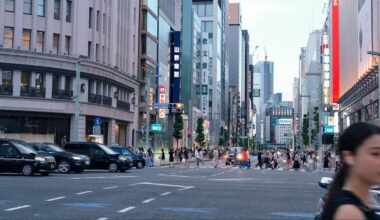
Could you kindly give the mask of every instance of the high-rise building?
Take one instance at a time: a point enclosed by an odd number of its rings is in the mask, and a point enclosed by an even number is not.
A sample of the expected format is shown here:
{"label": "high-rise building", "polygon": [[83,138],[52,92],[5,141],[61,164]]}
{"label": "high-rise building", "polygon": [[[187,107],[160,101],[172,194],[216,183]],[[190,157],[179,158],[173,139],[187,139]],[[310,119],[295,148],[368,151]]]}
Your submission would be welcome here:
{"label": "high-rise building", "polygon": [[226,76],[226,56],[225,51],[226,45],[225,38],[226,16],[226,6],[227,8],[226,0],[193,0],[193,9],[197,14],[201,21],[202,32],[208,33],[208,41],[212,47],[212,53],[211,60],[206,63],[202,63],[202,65],[206,65],[210,69],[212,74],[208,76],[209,78],[209,113],[206,120],[210,122],[211,128],[210,130],[211,134],[211,139],[209,144],[214,145],[218,145],[220,127],[224,126],[227,115],[227,106],[225,102],[227,95],[226,91],[227,91],[226,85],[228,84],[228,76]]}
{"label": "high-rise building", "polygon": [[280,106],[282,102],[282,93],[275,93],[273,96],[273,106]]}
{"label": "high-rise building", "polygon": [[[77,136],[78,141],[95,141],[107,144],[136,145],[136,133],[139,128],[137,121],[138,115],[137,100],[140,95],[137,65],[138,66],[139,1],[103,1],[99,0],[91,1],[22,1],[10,0],[0,2],[0,136],[21,139],[28,141],[53,142],[61,145],[72,140]],[[81,108],[75,111],[74,101],[79,96]],[[80,69],[80,80],[76,82],[76,64]],[[75,112],[79,114],[76,121]]]}

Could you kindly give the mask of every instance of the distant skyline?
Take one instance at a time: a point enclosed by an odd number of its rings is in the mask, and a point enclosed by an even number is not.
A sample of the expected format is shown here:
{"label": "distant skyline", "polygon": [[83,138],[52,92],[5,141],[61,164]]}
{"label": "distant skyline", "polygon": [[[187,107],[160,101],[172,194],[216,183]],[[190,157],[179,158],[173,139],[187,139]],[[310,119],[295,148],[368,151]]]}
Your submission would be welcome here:
{"label": "distant skyline", "polygon": [[254,64],[258,61],[257,56],[259,56],[259,60],[264,60],[265,55],[264,46],[268,56],[268,61],[274,61],[274,93],[283,93],[283,101],[292,101],[293,97],[293,79],[299,75],[299,65],[298,61],[300,52],[300,48],[306,46],[309,34],[314,30],[321,29],[326,17],[326,13],[322,13],[323,5],[328,0],[230,0],[230,3],[240,3],[242,11],[242,28],[248,30],[250,35],[250,52],[252,53],[257,44],[259,47],[254,56]]}

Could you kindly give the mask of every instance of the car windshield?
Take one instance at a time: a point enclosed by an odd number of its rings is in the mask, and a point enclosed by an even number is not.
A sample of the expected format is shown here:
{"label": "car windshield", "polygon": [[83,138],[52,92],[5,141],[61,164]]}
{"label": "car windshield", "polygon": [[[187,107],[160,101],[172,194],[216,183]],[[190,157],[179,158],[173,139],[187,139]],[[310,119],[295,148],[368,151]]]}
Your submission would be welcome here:
{"label": "car windshield", "polygon": [[112,149],[105,145],[101,144],[97,144],[98,146],[108,154],[118,154],[118,153],[112,150]]}
{"label": "car windshield", "polygon": [[20,141],[12,141],[12,144],[23,154],[29,154],[34,153],[32,154],[37,154],[37,153],[31,146],[24,142]]}
{"label": "car windshield", "polygon": [[58,152],[65,152],[65,150],[59,146],[57,145],[52,144],[49,144],[45,145],[46,147],[49,151]]}

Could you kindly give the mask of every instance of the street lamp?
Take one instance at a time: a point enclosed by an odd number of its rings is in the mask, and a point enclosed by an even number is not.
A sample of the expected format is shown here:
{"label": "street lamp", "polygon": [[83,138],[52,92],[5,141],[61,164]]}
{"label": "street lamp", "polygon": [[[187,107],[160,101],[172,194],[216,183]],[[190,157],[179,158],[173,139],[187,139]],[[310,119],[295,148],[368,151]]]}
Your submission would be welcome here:
{"label": "street lamp", "polygon": [[[379,95],[378,100],[378,118],[380,124],[380,76],[378,71],[378,97]],[[367,53],[371,55],[378,56],[379,60],[380,58],[380,52],[376,51],[368,51]]]}
{"label": "street lamp", "polygon": [[80,63],[83,61],[88,59],[88,57],[86,56],[80,55],[76,63],[76,88],[75,105],[74,124],[74,141],[77,142],[78,140],[78,132],[79,122],[80,104],[79,102],[80,98],[81,87],[80,78]]}

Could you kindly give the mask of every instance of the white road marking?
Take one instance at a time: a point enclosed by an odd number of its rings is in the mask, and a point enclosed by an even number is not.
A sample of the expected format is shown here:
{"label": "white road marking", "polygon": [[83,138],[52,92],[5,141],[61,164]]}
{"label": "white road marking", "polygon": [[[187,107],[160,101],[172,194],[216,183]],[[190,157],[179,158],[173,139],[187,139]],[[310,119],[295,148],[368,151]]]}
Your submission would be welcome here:
{"label": "white road marking", "polygon": [[208,180],[215,181],[238,181],[253,180],[259,180],[256,178],[232,178],[228,179],[210,179]]}
{"label": "white road marking", "polygon": [[23,205],[25,206],[21,206],[7,209],[4,211],[12,211],[25,208],[31,207],[31,205]]}
{"label": "white road marking", "polygon": [[175,177],[190,178],[200,178],[197,176],[188,176],[180,175],[176,175],[172,174],[174,175],[164,174],[157,174],[160,176],[168,176]]}
{"label": "white road marking", "polygon": [[105,190],[118,188],[118,186],[112,186],[108,187],[104,187],[103,189]]}
{"label": "white road marking", "polygon": [[110,177],[113,178],[134,178],[139,176],[112,176],[114,177]]}
{"label": "white road marking", "polygon": [[103,218],[105,217],[97,219],[98,220],[108,220],[108,218]]}
{"label": "white road marking", "polygon": [[155,200],[155,198],[152,198],[142,201],[142,203],[148,203]]}
{"label": "white road marking", "polygon": [[93,191],[86,191],[77,193],[75,194],[80,195],[91,193]]}
{"label": "white road marking", "polygon": [[165,196],[171,194],[171,192],[164,192],[166,193],[162,193],[161,196]]}
{"label": "white road marking", "polygon": [[117,212],[121,213],[124,213],[129,211],[135,208],[136,207],[130,206],[132,207],[128,207]]}
{"label": "white road marking", "polygon": [[187,187],[179,189],[180,191],[181,189],[181,191],[190,189],[194,188],[194,186],[190,186],[188,187]]}
{"label": "white road marking", "polygon": [[194,186],[189,186],[177,185],[169,184],[157,183],[145,182],[142,182],[138,183],[130,184],[131,186],[138,185],[150,185],[161,186],[172,187],[183,188],[192,187]]}
{"label": "white road marking", "polygon": [[75,180],[91,179],[99,179],[114,178],[134,178],[139,176],[113,176],[109,177],[99,176],[97,177],[81,177],[69,178]]}
{"label": "white road marking", "polygon": [[62,197],[58,197],[46,200],[48,202],[54,201],[66,198],[65,196],[60,196]]}

